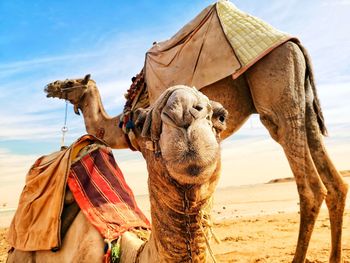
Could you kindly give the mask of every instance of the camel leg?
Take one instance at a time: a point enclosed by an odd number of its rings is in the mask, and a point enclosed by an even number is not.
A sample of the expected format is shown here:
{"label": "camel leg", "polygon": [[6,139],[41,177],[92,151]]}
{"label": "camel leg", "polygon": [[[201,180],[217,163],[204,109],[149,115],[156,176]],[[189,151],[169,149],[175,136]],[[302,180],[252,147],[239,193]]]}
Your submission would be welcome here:
{"label": "camel leg", "polygon": [[304,83],[305,75],[305,63],[304,58],[298,47],[294,44],[290,43],[286,43],[275,50],[258,63],[250,70],[246,73],[255,106],[260,116],[261,121],[268,130],[273,139],[279,143],[283,148],[288,160],[296,181],[300,200],[300,223],[298,240],[293,262],[297,263],[301,263],[305,262],[307,250],[316,219],[326,194],[326,190],[319,176],[313,161],[308,144],[305,124],[305,106],[306,108]]}
{"label": "camel leg", "polygon": [[[265,113],[261,115],[262,123],[266,126],[270,133],[283,148],[288,160],[296,181],[300,202],[300,223],[298,241],[294,257],[293,262],[297,263],[301,263],[305,261],[307,251],[312,232],[322,203],[326,194],[326,191],[318,174],[315,166],[308,146],[304,120],[304,112],[294,113],[277,109],[273,111],[283,113],[277,115],[280,122],[271,122],[270,116]],[[278,136],[280,129],[284,130],[282,135]]]}
{"label": "camel leg", "polygon": [[307,96],[308,100],[306,108],[306,122],[308,142],[311,152],[312,157],[320,177],[327,189],[326,203],[328,208],[331,228],[332,246],[330,257],[330,263],[336,263],[341,262],[342,258],[341,253],[342,226],[343,222],[343,215],[345,206],[346,196],[348,189],[347,185],[337,170],[329,157],[324,145],[322,136],[318,126],[316,116],[312,106],[312,94],[308,89],[309,96]]}

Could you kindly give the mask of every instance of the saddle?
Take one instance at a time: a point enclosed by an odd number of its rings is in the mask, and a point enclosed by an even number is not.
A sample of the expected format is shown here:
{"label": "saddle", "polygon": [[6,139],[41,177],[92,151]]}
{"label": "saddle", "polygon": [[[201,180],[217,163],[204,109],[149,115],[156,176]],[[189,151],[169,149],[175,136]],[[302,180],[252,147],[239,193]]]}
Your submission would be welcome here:
{"label": "saddle", "polygon": [[124,108],[122,120],[120,126],[127,133],[133,128],[132,115],[135,110],[140,107],[149,107],[149,101],[155,101],[165,89],[172,86],[181,85],[194,86],[199,90],[228,76],[232,75],[233,79],[237,78],[263,57],[280,45],[290,40],[298,42],[297,38],[276,29],[260,19],[241,11],[229,1],[221,0],[204,9],[201,13],[168,40],[154,44],[146,53],[145,65],[141,72],[132,78],[132,84],[126,95],[127,101]]}
{"label": "saddle", "polygon": [[[200,14],[187,24],[169,40],[154,44],[152,48],[147,51],[145,63],[145,78],[148,88],[153,92],[158,90],[162,91],[170,86],[179,85],[195,86],[199,90],[203,87],[211,84],[230,75],[235,79],[239,76],[260,59],[278,46],[294,37],[278,30],[260,19],[246,13],[240,10],[233,4],[229,1],[221,0],[205,8]],[[153,96],[158,97],[159,93]]]}
{"label": "saddle", "polygon": [[89,221],[100,233],[104,239],[111,241],[117,238],[126,231],[134,229],[150,229],[149,222],[137,205],[133,193],[127,184],[121,171],[115,161],[111,149],[102,141],[91,135],[84,135],[68,148],[39,158],[30,169],[26,178],[26,183],[21,195],[18,207],[9,229],[8,240],[10,246],[23,251],[52,250],[58,250],[61,246],[62,239],[77,214],[81,210]]}

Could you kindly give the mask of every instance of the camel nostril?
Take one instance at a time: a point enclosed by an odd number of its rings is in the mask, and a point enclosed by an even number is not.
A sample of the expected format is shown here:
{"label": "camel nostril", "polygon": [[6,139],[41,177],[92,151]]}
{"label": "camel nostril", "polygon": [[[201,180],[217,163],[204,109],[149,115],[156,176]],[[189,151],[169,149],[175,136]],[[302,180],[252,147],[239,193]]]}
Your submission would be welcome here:
{"label": "camel nostril", "polygon": [[192,107],[198,111],[200,111],[204,108],[203,107],[202,105],[199,105]]}
{"label": "camel nostril", "polygon": [[191,124],[185,124],[183,127],[186,129],[188,129],[190,125]]}

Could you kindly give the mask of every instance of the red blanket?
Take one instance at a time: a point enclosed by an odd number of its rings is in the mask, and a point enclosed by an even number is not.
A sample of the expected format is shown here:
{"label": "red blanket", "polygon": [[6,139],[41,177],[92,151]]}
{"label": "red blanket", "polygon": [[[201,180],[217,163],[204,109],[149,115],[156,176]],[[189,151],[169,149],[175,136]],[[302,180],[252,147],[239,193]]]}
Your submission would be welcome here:
{"label": "red blanket", "polygon": [[105,239],[114,240],[124,232],[136,227],[150,228],[149,222],[137,205],[133,194],[126,182],[122,173],[115,161],[112,152],[106,148],[99,148],[86,155],[80,160],[72,164],[68,179],[68,185],[73,194],[76,201],[88,220],[92,223]]}

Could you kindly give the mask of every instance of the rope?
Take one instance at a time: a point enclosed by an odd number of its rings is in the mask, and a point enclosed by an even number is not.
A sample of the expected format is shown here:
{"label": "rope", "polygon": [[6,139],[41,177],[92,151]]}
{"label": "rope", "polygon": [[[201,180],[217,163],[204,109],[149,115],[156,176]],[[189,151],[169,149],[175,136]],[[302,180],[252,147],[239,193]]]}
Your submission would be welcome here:
{"label": "rope", "polygon": [[[211,223],[210,224],[210,219],[207,219],[205,214],[202,209],[199,214],[199,215],[201,218],[200,222],[199,223],[200,228],[205,238],[206,243],[208,250],[213,262],[215,263],[219,263],[218,262],[216,259],[213,251],[210,244],[210,241],[205,231],[204,227],[208,227],[216,242],[218,242],[219,239],[215,236],[217,235],[213,235],[214,234]],[[205,226],[202,225],[206,224],[205,225]]]}
{"label": "rope", "polygon": [[65,135],[68,131],[67,123],[68,109],[68,100],[64,101],[66,102],[65,109],[64,124],[62,128],[61,127],[62,135],[61,144],[61,148],[62,150],[65,146]]}

